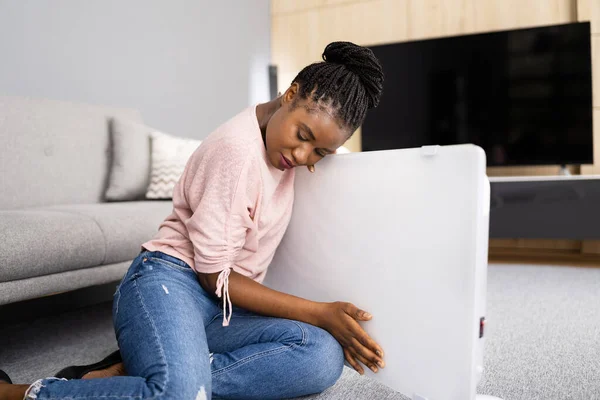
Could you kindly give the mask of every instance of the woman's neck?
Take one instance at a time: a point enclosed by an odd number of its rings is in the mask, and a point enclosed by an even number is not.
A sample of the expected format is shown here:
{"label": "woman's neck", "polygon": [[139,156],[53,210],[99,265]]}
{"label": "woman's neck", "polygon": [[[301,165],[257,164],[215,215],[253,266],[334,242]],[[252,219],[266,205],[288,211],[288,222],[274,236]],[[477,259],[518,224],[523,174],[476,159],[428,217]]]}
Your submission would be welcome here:
{"label": "woman's neck", "polygon": [[258,122],[261,132],[263,139],[263,141],[266,145],[266,131],[268,123],[273,114],[279,109],[281,105],[279,97],[266,103],[259,104],[256,109],[256,113]]}

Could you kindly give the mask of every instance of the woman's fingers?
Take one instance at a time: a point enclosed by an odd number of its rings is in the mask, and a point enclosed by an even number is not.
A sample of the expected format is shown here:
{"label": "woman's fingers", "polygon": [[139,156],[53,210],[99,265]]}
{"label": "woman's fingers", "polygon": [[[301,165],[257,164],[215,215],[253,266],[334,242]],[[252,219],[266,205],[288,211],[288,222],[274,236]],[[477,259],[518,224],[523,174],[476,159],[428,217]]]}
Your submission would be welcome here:
{"label": "woman's fingers", "polygon": [[361,360],[365,365],[370,366],[371,364],[379,367],[384,369],[385,364],[382,358],[378,357],[375,353],[365,346],[359,341],[357,337],[354,337],[352,340],[351,346],[354,351],[364,359],[369,361],[365,362]]}
{"label": "woman's fingers", "polygon": [[381,368],[385,367],[382,348],[364,331],[359,322],[369,320],[373,317],[366,312],[349,303],[335,302],[332,307],[336,311],[328,321],[331,321],[328,331],[334,336],[343,347],[345,358],[350,365],[361,374],[365,373],[360,363],[362,363],[376,373]]}
{"label": "woman's fingers", "polygon": [[383,360],[383,351],[381,347],[361,328],[361,332],[355,336],[358,342],[368,349],[373,353],[381,360]]}
{"label": "woman's fingers", "polygon": [[358,373],[362,375],[364,374],[364,370],[363,369],[353,356],[351,352],[350,352],[348,348],[344,347],[343,350],[345,357],[345,358],[348,362]]}
{"label": "woman's fingers", "polygon": [[372,315],[369,313],[365,311],[360,309],[354,305],[350,303],[347,303],[346,312],[348,314],[353,318],[359,321],[367,321],[371,319]]}
{"label": "woman's fingers", "polygon": [[355,359],[359,361],[370,369],[375,373],[378,373],[378,368],[376,364],[371,361],[370,361],[352,349],[350,349],[350,353]]}
{"label": "woman's fingers", "polygon": [[[384,354],[382,349],[362,328],[357,322],[353,327],[354,329],[353,336],[365,347],[374,353],[380,358],[382,359]],[[372,315],[365,311],[360,309],[349,302],[345,311],[349,315],[354,319],[358,321],[367,321],[371,319]]]}

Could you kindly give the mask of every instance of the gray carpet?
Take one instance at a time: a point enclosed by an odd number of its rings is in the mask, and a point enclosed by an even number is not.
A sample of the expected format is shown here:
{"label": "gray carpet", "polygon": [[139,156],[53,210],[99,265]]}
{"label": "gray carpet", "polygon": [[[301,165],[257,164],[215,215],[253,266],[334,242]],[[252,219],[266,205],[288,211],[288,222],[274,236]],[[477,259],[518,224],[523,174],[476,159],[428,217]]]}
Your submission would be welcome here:
{"label": "gray carpet", "polygon": [[[600,268],[553,267],[510,265],[490,265],[488,277],[488,303],[485,365],[486,369],[478,388],[478,393],[494,395],[507,400],[600,400]],[[24,323],[6,324],[0,327],[0,366],[18,383],[30,382],[41,377],[50,376],[66,365],[91,363],[100,359],[117,347],[112,328],[110,302],[66,313],[59,317],[41,318]],[[360,376],[347,368],[337,384],[322,394],[303,398],[324,400],[343,399],[371,399],[406,400],[404,396],[389,390],[377,382]]]}
{"label": "gray carpet", "polygon": [[600,400],[600,268],[583,268],[547,266],[491,265],[488,274],[488,315],[487,338],[484,362],[486,370],[478,388],[478,393],[491,394],[509,400]]}

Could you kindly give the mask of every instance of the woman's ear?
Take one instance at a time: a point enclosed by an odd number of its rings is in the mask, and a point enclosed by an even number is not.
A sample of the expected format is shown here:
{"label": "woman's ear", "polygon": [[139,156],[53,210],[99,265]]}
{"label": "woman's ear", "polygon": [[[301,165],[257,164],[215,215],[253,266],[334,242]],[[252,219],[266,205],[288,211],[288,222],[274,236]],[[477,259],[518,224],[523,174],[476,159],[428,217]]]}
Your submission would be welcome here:
{"label": "woman's ear", "polygon": [[295,82],[285,91],[285,92],[282,97],[282,102],[292,102],[296,96],[298,92],[299,88],[299,84]]}

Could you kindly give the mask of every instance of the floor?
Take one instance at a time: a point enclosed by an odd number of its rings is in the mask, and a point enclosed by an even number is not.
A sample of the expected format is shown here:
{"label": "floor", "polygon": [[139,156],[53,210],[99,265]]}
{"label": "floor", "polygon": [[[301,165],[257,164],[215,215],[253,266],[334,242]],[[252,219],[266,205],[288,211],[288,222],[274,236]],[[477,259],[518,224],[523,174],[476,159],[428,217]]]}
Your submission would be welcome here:
{"label": "floor", "polygon": [[[488,275],[488,306],[485,363],[485,371],[477,393],[494,395],[507,400],[600,400],[600,268],[502,264],[491,264]],[[0,308],[0,365],[16,382],[23,383],[53,374],[66,365],[94,362],[117,348],[112,328],[110,302],[105,302],[70,311],[67,304],[55,304],[54,308],[27,307],[42,310],[43,315],[28,315],[14,307],[10,310]],[[406,399],[399,394],[383,390],[376,382],[361,379],[348,369],[339,384],[345,388],[345,397],[366,398],[375,390],[387,399]],[[351,398],[324,396],[313,398]]]}

